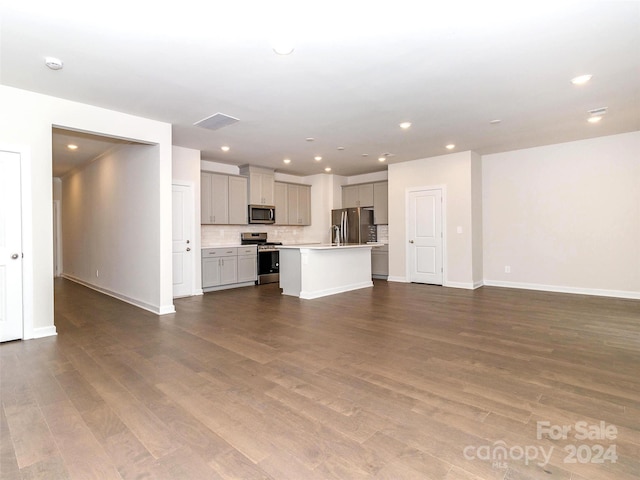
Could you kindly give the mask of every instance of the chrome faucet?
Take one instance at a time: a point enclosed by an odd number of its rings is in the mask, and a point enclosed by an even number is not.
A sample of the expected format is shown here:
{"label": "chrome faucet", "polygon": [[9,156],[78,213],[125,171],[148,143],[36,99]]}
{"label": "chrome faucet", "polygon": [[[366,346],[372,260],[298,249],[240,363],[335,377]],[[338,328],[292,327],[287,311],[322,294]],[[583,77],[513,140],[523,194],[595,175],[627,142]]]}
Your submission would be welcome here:
{"label": "chrome faucet", "polygon": [[335,239],[335,240],[336,241],[331,243],[336,243],[336,245],[340,245],[340,227],[337,225],[333,225],[331,228],[331,237]]}

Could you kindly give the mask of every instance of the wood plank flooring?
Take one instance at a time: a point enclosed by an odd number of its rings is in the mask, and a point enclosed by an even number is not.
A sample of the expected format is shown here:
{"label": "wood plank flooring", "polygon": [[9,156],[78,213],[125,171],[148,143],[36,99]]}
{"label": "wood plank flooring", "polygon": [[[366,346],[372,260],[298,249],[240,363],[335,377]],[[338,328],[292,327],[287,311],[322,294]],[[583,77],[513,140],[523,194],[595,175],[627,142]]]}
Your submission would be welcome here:
{"label": "wood plank flooring", "polygon": [[[373,288],[308,301],[280,295],[276,284],[221,291],[176,301],[177,314],[159,317],[65,280],[55,280],[55,321],[59,336],[0,345],[0,479],[190,479],[419,479],[462,480],[495,479],[627,480],[640,478],[640,301],[484,287],[475,291],[377,281]],[[582,425],[596,436],[602,426],[616,430],[615,438],[576,438]],[[538,432],[538,421],[571,428],[566,439],[555,437],[556,430]]]}

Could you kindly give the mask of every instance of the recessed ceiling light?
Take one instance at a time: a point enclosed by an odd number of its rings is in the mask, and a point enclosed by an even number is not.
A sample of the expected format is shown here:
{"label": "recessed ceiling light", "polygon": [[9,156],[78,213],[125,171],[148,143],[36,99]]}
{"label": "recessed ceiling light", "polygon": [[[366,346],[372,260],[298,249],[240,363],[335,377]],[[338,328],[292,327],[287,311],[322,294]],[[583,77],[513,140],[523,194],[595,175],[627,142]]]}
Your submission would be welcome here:
{"label": "recessed ceiling light", "polygon": [[591,116],[586,120],[590,123],[597,123],[601,121],[603,117],[599,115],[595,115]]}
{"label": "recessed ceiling light", "polygon": [[338,149],[336,150],[342,151],[346,148],[342,146],[340,146],[336,148]]}
{"label": "recessed ceiling light", "polygon": [[411,122],[403,122],[398,125],[403,129],[407,129],[411,127]]}
{"label": "recessed ceiling light", "polygon": [[282,161],[286,164],[292,163],[291,162],[291,160],[287,158]]}
{"label": "recessed ceiling light", "polygon": [[307,137],[305,140],[308,142],[312,142],[316,139],[313,137]]}
{"label": "recessed ceiling light", "polygon": [[327,167],[323,170],[325,170],[325,172],[329,172],[331,171],[331,167]]}
{"label": "recessed ceiling light", "polygon": [[362,156],[363,157],[368,157],[368,154],[367,153],[363,153]]}
{"label": "recessed ceiling light", "polygon": [[225,152],[228,152],[230,149],[230,147],[225,145],[221,147],[221,150]]}
{"label": "recessed ceiling light", "polygon": [[501,120],[499,119],[495,119],[488,122],[492,125],[497,125],[501,123]]}
{"label": "recessed ceiling light", "polygon": [[45,60],[45,65],[51,69],[54,70],[59,70],[63,68],[63,63],[60,59],[53,57],[46,57]]}
{"label": "recessed ceiling light", "polygon": [[77,150],[78,148],[78,146],[74,144],[68,144],[67,147],[69,150]]}
{"label": "recessed ceiling light", "polygon": [[591,80],[592,76],[593,75],[587,74],[583,75],[581,75],[573,78],[571,81],[572,84],[577,85],[582,85],[587,83]]}
{"label": "recessed ceiling light", "polygon": [[445,146],[446,149],[451,150],[455,148],[455,144],[449,144]]}
{"label": "recessed ceiling light", "polygon": [[292,39],[278,39],[271,41],[271,45],[273,49],[276,54],[285,56],[291,54],[294,50],[294,45]]}
{"label": "recessed ceiling light", "polygon": [[322,159],[322,157],[320,156],[315,156],[314,159],[316,161],[321,161]]}
{"label": "recessed ceiling light", "polygon": [[386,159],[386,157],[382,156],[383,157],[379,157],[378,160],[380,162],[384,162]]}

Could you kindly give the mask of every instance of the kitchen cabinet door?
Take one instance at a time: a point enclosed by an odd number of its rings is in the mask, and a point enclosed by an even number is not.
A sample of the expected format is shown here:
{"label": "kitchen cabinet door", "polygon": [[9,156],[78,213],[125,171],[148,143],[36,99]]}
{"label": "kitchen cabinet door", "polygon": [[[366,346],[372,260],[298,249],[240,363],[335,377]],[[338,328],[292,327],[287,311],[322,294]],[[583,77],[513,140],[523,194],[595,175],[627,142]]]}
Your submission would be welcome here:
{"label": "kitchen cabinet door", "polygon": [[374,188],[373,184],[363,184],[358,186],[358,202],[359,202],[358,206],[363,207],[372,207],[374,203]]}
{"label": "kitchen cabinet door", "polygon": [[249,179],[249,194],[248,198],[249,204],[256,205],[264,205],[273,206],[275,201],[274,196],[274,173],[259,171],[254,167],[248,167],[250,168],[240,170],[241,175],[248,175]]}
{"label": "kitchen cabinet door", "polygon": [[298,192],[298,209],[299,225],[311,225],[311,194],[311,186],[300,185]]}
{"label": "kitchen cabinet door", "polygon": [[202,258],[202,288],[212,287],[220,285],[220,258]]}
{"label": "kitchen cabinet door", "polygon": [[342,190],[342,201],[343,199],[342,208],[351,208],[359,206],[358,204],[359,198],[358,189],[358,185],[343,187]]}
{"label": "kitchen cabinet door", "polygon": [[374,209],[374,224],[388,224],[388,182],[373,183],[374,193],[373,205]]}
{"label": "kitchen cabinet door", "polygon": [[380,278],[384,278],[388,277],[389,273],[388,246],[376,246],[372,247],[371,254],[372,265],[371,268],[372,272],[372,276]]}
{"label": "kitchen cabinet door", "polygon": [[201,172],[201,224],[209,224],[213,223],[212,202],[212,193],[211,176],[212,174],[204,172]]}
{"label": "kitchen cabinet door", "polygon": [[236,224],[245,225],[248,223],[247,194],[247,177],[228,176],[228,224]]}
{"label": "kitchen cabinet door", "polygon": [[343,208],[364,207],[372,207],[374,199],[373,190],[373,183],[368,184],[354,185],[342,187],[343,204]]}
{"label": "kitchen cabinet door", "polygon": [[246,282],[257,281],[257,254],[250,254],[248,255],[238,255],[237,260],[237,283]]}
{"label": "kitchen cabinet door", "polygon": [[237,283],[237,276],[238,260],[237,256],[220,257],[220,285],[225,285],[230,284]]}
{"label": "kitchen cabinet door", "polygon": [[287,187],[288,223],[290,225],[310,225],[310,186],[302,185],[288,184]]}
{"label": "kitchen cabinet door", "polygon": [[212,224],[229,224],[229,202],[228,177],[227,175],[211,174],[211,199]]}
{"label": "kitchen cabinet door", "polygon": [[288,201],[287,196],[288,188],[287,190],[288,184],[280,182],[274,182],[274,198],[276,225],[288,225]]}

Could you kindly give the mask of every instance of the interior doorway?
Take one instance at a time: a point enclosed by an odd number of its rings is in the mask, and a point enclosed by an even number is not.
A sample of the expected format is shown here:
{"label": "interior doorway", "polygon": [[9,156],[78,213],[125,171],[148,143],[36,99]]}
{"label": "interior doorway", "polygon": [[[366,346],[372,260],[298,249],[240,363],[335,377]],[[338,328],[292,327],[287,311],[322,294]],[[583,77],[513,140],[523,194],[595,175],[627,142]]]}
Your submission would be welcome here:
{"label": "interior doorway", "polygon": [[22,226],[21,154],[16,152],[0,150],[0,342],[19,339],[23,338],[24,328],[23,293],[23,261]]}
{"label": "interior doorway", "polygon": [[425,188],[407,191],[407,248],[408,276],[410,282],[443,285],[444,271],[443,256],[444,238],[443,221],[444,215],[443,188]]}

